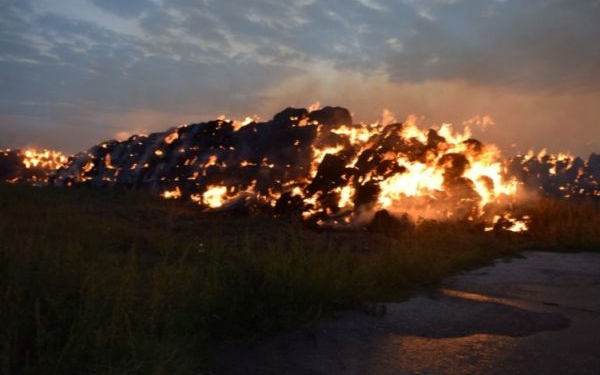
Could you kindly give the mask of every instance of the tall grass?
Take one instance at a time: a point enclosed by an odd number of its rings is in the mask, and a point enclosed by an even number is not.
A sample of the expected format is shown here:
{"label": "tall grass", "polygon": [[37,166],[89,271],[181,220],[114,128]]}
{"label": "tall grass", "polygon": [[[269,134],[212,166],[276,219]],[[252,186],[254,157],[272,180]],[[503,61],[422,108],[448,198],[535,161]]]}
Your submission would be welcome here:
{"label": "tall grass", "polygon": [[[482,233],[479,229],[465,223],[423,222],[411,235],[399,240],[366,233],[320,233],[304,230],[301,226],[266,217],[244,218],[201,214],[192,207],[125,191],[64,190],[0,185],[0,374],[132,374],[193,373],[210,367],[210,353],[220,344],[233,339],[255,340],[273,332],[302,324],[334,310],[357,306],[366,301],[400,300],[415,287],[434,283],[451,273],[511,254],[523,246],[551,247],[553,243],[567,244],[570,249],[597,247],[600,216],[597,205],[566,206],[549,201],[538,207],[539,220],[528,237]],[[554,224],[557,220],[566,219],[567,225]]]}
{"label": "tall grass", "polygon": [[529,242],[526,246],[530,248],[559,251],[579,251],[586,250],[595,251],[600,250],[600,200],[593,199],[558,200],[545,198],[531,204],[527,207],[522,207],[532,214],[533,220],[528,235]]}

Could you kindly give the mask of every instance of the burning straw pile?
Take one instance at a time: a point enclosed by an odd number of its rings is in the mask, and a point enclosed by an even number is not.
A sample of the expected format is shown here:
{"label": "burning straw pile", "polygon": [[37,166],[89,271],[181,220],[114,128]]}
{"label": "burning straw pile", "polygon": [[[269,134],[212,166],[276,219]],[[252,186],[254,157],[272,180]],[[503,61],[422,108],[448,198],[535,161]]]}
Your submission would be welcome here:
{"label": "burning straw pile", "polygon": [[11,183],[26,183],[34,185],[45,185],[48,183],[50,176],[54,174],[58,169],[67,163],[67,156],[58,151],[48,150],[43,150],[39,152],[33,149],[21,150],[12,150],[0,150],[0,181],[5,181]]}
{"label": "burning straw pile", "polygon": [[372,124],[354,124],[348,110],[338,107],[327,107],[316,110],[289,108],[275,115],[271,121],[257,122],[249,118],[242,123],[223,119],[173,128],[165,132],[133,136],[127,140],[104,142],[72,157],[57,170],[52,164],[48,183],[59,186],[124,187],[149,190],[166,198],[195,202],[204,210],[224,210],[239,213],[265,213],[277,216],[297,216],[310,226],[343,228],[372,227],[379,222],[401,224],[402,220],[435,219],[463,220],[484,223],[487,230],[502,228],[513,231],[527,230],[529,215],[513,211],[514,205],[534,191],[561,198],[600,196],[600,155],[592,154],[587,161],[567,155],[530,154],[505,161],[495,146],[472,139],[468,127],[461,133],[446,125],[433,129],[421,129],[410,119],[402,124],[391,121]]}

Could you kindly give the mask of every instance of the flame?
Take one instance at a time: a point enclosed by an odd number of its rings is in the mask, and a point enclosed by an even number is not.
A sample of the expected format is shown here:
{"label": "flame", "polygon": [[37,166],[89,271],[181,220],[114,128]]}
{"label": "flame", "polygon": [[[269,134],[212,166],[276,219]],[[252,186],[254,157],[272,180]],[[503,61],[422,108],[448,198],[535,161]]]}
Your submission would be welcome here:
{"label": "flame", "polygon": [[112,158],[110,154],[107,154],[105,158],[105,165],[106,169],[116,169],[112,164]]}
{"label": "flame", "polygon": [[436,192],[443,191],[443,170],[429,166],[423,163],[414,162],[414,163],[406,163],[407,173],[397,174],[388,179],[382,181],[380,185],[381,191],[379,195],[378,201],[384,209],[390,208],[401,201],[405,197],[425,196],[434,197]]}
{"label": "flame", "polygon": [[180,189],[181,188],[177,187],[173,190],[169,191],[168,190],[163,192],[161,195],[163,198],[168,199],[177,199],[181,198],[182,194]]}
{"label": "flame", "polygon": [[362,124],[361,125],[352,127],[343,125],[336,129],[332,129],[332,133],[346,136],[353,145],[358,143],[363,144],[367,142],[373,134],[373,133],[366,125]]}
{"label": "flame", "polygon": [[[124,144],[102,143],[98,155],[82,155],[68,172],[58,175],[64,185],[92,180],[113,183],[123,180],[168,186],[160,195],[167,199],[188,199],[204,208],[218,209],[235,200],[265,208],[268,212],[293,211],[318,226],[362,225],[379,210],[387,210],[393,215],[407,214],[414,219],[456,219],[483,222],[486,230],[501,229],[516,232],[527,231],[530,218],[512,216],[507,208],[516,202],[525,184],[538,181],[541,189],[553,188],[564,197],[579,195],[600,196],[599,183],[591,178],[581,161],[566,153],[553,155],[544,150],[509,159],[503,158],[497,146],[473,140],[470,126],[484,127],[494,125],[490,116],[475,116],[456,129],[450,123],[424,127],[425,118],[410,114],[401,124],[390,110],[384,110],[378,122],[352,124],[347,112],[330,112],[324,116],[309,114],[321,108],[318,102],[305,111],[291,110],[287,118],[275,123],[259,123],[256,116],[233,122],[222,115],[217,122],[191,125],[170,130],[157,137],[132,138]],[[335,120],[322,124],[315,119],[330,116]],[[546,183],[545,177],[557,177],[554,185]],[[113,147],[126,147],[123,153]]]}
{"label": "flame", "polygon": [[423,143],[427,141],[427,136],[425,131],[421,129],[417,126],[418,120],[417,116],[410,114],[406,119],[403,124],[403,129],[402,127],[401,135],[405,138],[409,139],[413,138]]}
{"label": "flame", "polygon": [[206,191],[202,195],[202,202],[211,208],[219,208],[225,203],[226,199],[227,187],[225,186],[208,186]]}
{"label": "flame", "polygon": [[355,192],[354,187],[350,185],[347,185],[343,187],[338,189],[338,191],[340,195],[340,199],[338,205],[339,208],[352,207],[353,207],[352,198]]}
{"label": "flame", "polygon": [[313,147],[313,151],[312,166],[313,173],[316,173],[316,170],[327,154],[336,154],[344,149],[344,145],[337,145],[332,147],[318,148]]}
{"label": "flame", "polygon": [[179,138],[179,135],[177,131],[174,131],[174,132],[166,136],[164,140],[166,144],[170,144],[172,143]]}
{"label": "flame", "polygon": [[68,160],[67,156],[61,152],[53,150],[45,149],[40,151],[33,148],[18,150],[5,149],[7,150],[0,150],[0,155],[7,156],[13,155],[17,161],[16,170],[16,175],[3,176],[4,181],[11,183],[18,183],[23,182],[30,183],[34,185],[40,185],[47,184],[50,176],[62,167],[67,164]]}
{"label": "flame", "polygon": [[240,120],[234,120],[232,124],[234,129],[236,131],[245,126],[250,124],[254,122],[258,122],[261,118],[257,115],[255,115],[251,117],[250,116],[246,116],[244,120],[238,121]]}
{"label": "flame", "polygon": [[[505,178],[505,168],[499,149],[493,145],[474,145],[470,143],[471,133],[467,125],[462,132],[455,131],[451,124],[443,124],[435,130],[440,142],[419,158],[401,151],[386,152],[382,160],[392,162],[401,168],[398,172],[385,176],[379,176],[371,172],[357,180],[351,180],[345,185],[333,190],[339,197],[336,207],[351,212],[355,207],[356,183],[378,182],[379,190],[373,209],[385,209],[395,212],[415,210],[421,215],[453,217],[454,213],[451,206],[435,206],[449,197],[448,186],[448,170],[454,168],[453,161],[447,156],[458,155],[464,158],[465,168],[453,179],[463,179],[472,186],[475,196],[470,197],[476,210],[469,215],[471,219],[483,216],[486,206],[503,197],[514,197],[519,184],[516,180]],[[340,125],[330,129],[331,133],[342,137],[355,148],[355,156],[348,161],[347,167],[353,168],[362,152],[373,147],[377,138],[381,138],[385,127],[395,122],[393,114],[385,110],[380,122],[372,124]],[[394,134],[409,144],[428,144],[431,130],[420,127],[421,119],[411,114]],[[229,190],[227,185],[208,185],[203,194],[190,194],[190,200],[214,209],[221,207],[230,199],[228,192],[233,193],[238,190],[234,187]],[[310,176],[315,177],[322,162],[326,155],[336,155],[347,149],[344,143],[317,147],[313,146]],[[319,194],[308,195],[297,185],[290,191],[293,195],[302,197],[303,203],[312,208],[303,211],[303,217],[308,218],[322,211],[331,214],[331,207],[320,207]],[[501,219],[511,223],[507,230],[518,232],[527,230],[526,222],[507,216],[496,215],[490,224],[492,228]],[[272,169],[276,166],[265,158],[258,164],[245,160],[239,163],[240,167],[252,166]],[[201,167],[226,166],[224,162],[218,162],[218,155],[210,155]],[[267,195],[260,196],[273,206],[281,193],[270,191]],[[165,198],[181,197],[181,192],[177,189],[162,193]],[[245,121],[235,125],[239,129],[255,120],[248,116]],[[306,184],[310,180],[298,180],[295,184]],[[343,222],[352,222],[352,217],[344,217]],[[254,186],[245,188],[246,193],[253,191]],[[162,150],[155,150],[156,155],[163,156]],[[559,155],[556,160],[563,160],[567,156]],[[191,165],[196,162],[188,160],[183,164]],[[538,159],[545,156],[544,151],[537,155]],[[296,141],[294,145],[299,148],[300,143]],[[326,222],[322,219],[318,219],[321,224]]]}
{"label": "flame", "polygon": [[[471,134],[467,126],[463,133],[454,131],[450,124],[443,124],[437,133],[445,139],[433,152],[426,154],[422,160],[411,160],[410,156],[400,153],[391,155],[397,164],[405,168],[404,172],[395,174],[380,182],[381,192],[377,200],[381,208],[390,209],[397,207],[402,207],[407,198],[419,197],[424,198],[423,205],[430,205],[440,194],[447,191],[446,170],[453,167],[451,162],[446,159],[448,155],[460,155],[466,159],[466,169],[455,178],[463,178],[472,183],[477,195],[478,207],[481,211],[488,204],[493,202],[501,196],[512,196],[516,194],[518,184],[516,180],[503,178],[504,167],[499,150],[494,145],[484,146],[480,149],[470,148],[468,144]],[[401,131],[401,135],[405,138],[412,139],[426,143],[428,138],[427,132],[416,125],[416,117],[410,115]]]}
{"label": "flame", "polygon": [[50,170],[54,170],[58,169],[62,166],[67,162],[67,157],[62,153],[58,151],[51,150],[45,149],[41,151],[38,151],[34,149],[28,149],[20,151],[23,158],[23,164],[27,169],[34,168],[38,168]]}
{"label": "flame", "polygon": [[526,215],[520,220],[511,216],[511,214],[506,214],[502,215],[495,215],[491,224],[491,225],[486,227],[484,231],[491,231],[495,229],[499,223],[504,224],[499,228],[501,229],[517,233],[527,231],[529,228],[529,222],[532,218],[530,216]]}

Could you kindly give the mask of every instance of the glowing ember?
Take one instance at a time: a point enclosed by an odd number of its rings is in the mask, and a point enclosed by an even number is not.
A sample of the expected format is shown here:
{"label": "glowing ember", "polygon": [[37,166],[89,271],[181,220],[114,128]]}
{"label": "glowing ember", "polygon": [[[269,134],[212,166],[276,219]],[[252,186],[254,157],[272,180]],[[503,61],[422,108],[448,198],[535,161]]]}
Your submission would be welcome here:
{"label": "glowing ember", "polygon": [[170,134],[165,137],[165,142],[166,144],[170,144],[177,139],[178,139],[179,136],[176,130],[175,132],[174,132]]}
{"label": "glowing ember", "polygon": [[161,195],[163,198],[168,199],[177,199],[181,198],[182,194],[180,189],[178,188],[180,187],[176,187],[174,190],[168,191],[164,191]]}

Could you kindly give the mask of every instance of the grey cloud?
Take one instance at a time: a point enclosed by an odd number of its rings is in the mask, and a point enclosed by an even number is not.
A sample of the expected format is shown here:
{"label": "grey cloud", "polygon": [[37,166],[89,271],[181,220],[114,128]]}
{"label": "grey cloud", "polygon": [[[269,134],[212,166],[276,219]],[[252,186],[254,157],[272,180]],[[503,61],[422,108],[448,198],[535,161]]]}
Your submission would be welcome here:
{"label": "grey cloud", "polygon": [[148,0],[91,0],[95,5],[106,10],[124,18],[133,18],[139,16],[144,12],[155,7],[154,3]]}
{"label": "grey cloud", "polygon": [[[108,131],[107,137],[113,135],[111,128],[122,128],[131,124],[101,124],[98,119],[114,114],[148,110],[172,113],[193,111],[199,118],[204,113],[250,111],[260,101],[262,91],[282,78],[297,73],[297,68],[265,65],[249,59],[229,59],[217,48],[199,45],[175,38],[165,40],[157,39],[137,40],[91,23],[67,18],[53,14],[37,14],[31,10],[26,18],[11,8],[12,19],[4,24],[0,38],[0,82],[4,89],[0,93],[0,113],[7,128],[21,127],[29,131],[71,126],[89,135]],[[22,63],[24,59],[36,61],[28,64]]]}
{"label": "grey cloud", "polygon": [[488,3],[473,1],[441,5],[434,20],[420,19],[414,21],[414,33],[404,40],[403,52],[389,54],[386,61],[392,80],[400,82],[420,82],[428,80],[459,80],[478,85],[493,85],[521,90],[600,90],[600,51],[595,45],[600,34],[600,7],[597,2],[587,1],[570,2],[566,1],[511,1]]}
{"label": "grey cloud", "polygon": [[220,22],[201,13],[195,13],[185,19],[181,26],[186,33],[193,37],[199,37],[203,41],[228,47],[228,43],[224,31],[224,25]]}
{"label": "grey cloud", "polygon": [[[414,0],[394,1],[372,0],[285,1],[279,0],[165,0],[88,0],[102,9],[127,19],[126,23],[135,25],[141,34],[124,34],[105,25],[67,17],[57,12],[37,13],[30,0],[0,0],[0,81],[0,115],[10,116],[12,126],[47,127],[58,124],[85,122],[94,128],[93,134],[99,134],[101,113],[116,114],[148,109],[167,113],[192,112],[200,117],[207,113],[224,112],[232,114],[251,113],[266,100],[265,93],[289,78],[309,72],[317,65],[333,66],[339,72],[386,74],[394,83],[450,82],[459,81],[474,86],[529,92],[560,90],[567,92],[600,90],[600,51],[595,44],[600,31],[600,8],[597,1],[539,0],[524,1],[436,0]],[[315,99],[310,92],[298,101]]]}
{"label": "grey cloud", "polygon": [[[224,0],[199,3],[182,0],[165,4],[190,15],[184,24],[195,26],[186,30],[192,35],[198,35],[230,48],[223,38],[227,35],[243,44],[252,45],[262,54],[269,53],[279,62],[291,64],[308,61],[326,61],[341,68],[370,72],[382,66],[395,82],[422,82],[432,80],[461,80],[477,85],[493,85],[521,90],[583,89],[592,90],[600,88],[600,50],[593,47],[600,32],[600,8],[597,1],[535,0],[526,2],[514,0],[498,1],[458,0],[410,0],[394,2],[379,2],[337,0],[310,2],[294,6],[292,2],[254,0],[242,2]],[[401,50],[390,48],[391,38],[402,46]]]}

